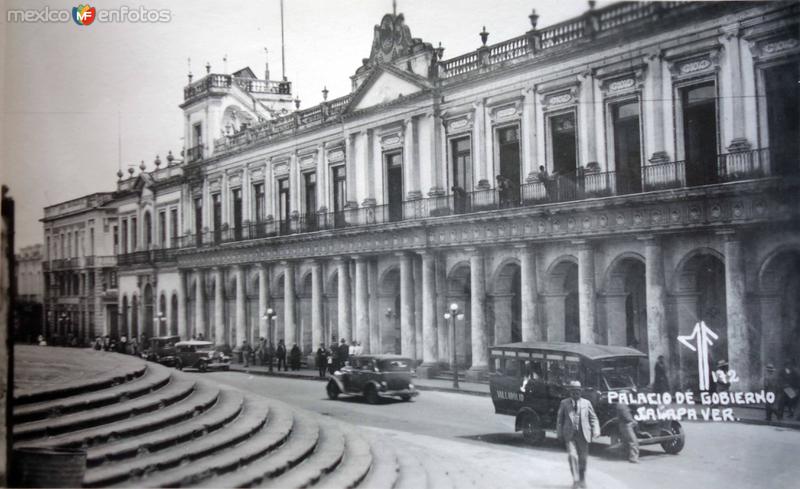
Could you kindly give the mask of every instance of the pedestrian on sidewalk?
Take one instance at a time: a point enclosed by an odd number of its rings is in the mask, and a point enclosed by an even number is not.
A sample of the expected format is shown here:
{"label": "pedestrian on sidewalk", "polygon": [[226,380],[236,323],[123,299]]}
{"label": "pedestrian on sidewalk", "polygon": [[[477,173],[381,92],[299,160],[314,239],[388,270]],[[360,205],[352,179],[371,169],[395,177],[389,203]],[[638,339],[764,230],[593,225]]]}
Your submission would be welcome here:
{"label": "pedestrian on sidewalk", "polygon": [[346,365],[349,359],[349,347],[347,343],[346,339],[342,338],[340,344],[338,348],[337,369],[340,369]]}
{"label": "pedestrian on sidewalk", "polygon": [[638,440],[635,433],[636,421],[631,414],[630,407],[625,403],[617,402],[615,407],[616,409],[616,420],[619,435],[630,463],[638,463],[639,453],[639,447]]}
{"label": "pedestrian on sidewalk", "polygon": [[772,415],[775,414],[778,421],[782,420],[782,411],[780,408],[780,394],[781,396],[780,382],[775,367],[770,363],[765,366],[764,389],[766,394],[772,393],[774,397],[773,403],[767,402],[765,405],[765,413],[767,422],[772,420]]}
{"label": "pedestrian on sidewalk", "polygon": [[275,348],[271,340],[268,340],[266,350],[265,359],[267,363],[268,367],[270,373],[273,372],[273,363],[276,353]]}
{"label": "pedestrian on sidewalk", "polygon": [[277,362],[277,370],[280,371],[282,366],[283,366],[284,371],[288,371],[288,367],[286,364],[286,354],[287,354],[285,345],[283,340],[279,340],[278,346],[276,350]]}
{"label": "pedestrian on sidewalk", "polygon": [[781,400],[778,408],[781,417],[785,408],[788,412],[788,418],[794,417],[794,412],[800,393],[800,377],[791,360],[785,360],[784,366],[779,375],[780,397]]}
{"label": "pedestrian on sidewalk", "polygon": [[337,347],[334,341],[331,345],[327,352],[327,366],[329,374],[333,375],[336,369],[336,364],[335,360]]}
{"label": "pedestrian on sidewalk", "polygon": [[296,343],[294,343],[292,348],[290,352],[290,362],[292,371],[300,371],[301,358],[302,354],[300,349]]}
{"label": "pedestrian on sidewalk", "polygon": [[320,379],[321,378],[324,378],[327,367],[327,363],[328,355],[326,350],[324,344],[320,344],[318,349],[316,353],[316,362]]}
{"label": "pedestrian on sidewalk", "polygon": [[568,460],[573,479],[573,489],[587,488],[585,475],[587,466],[589,446],[592,439],[600,436],[600,430],[598,418],[590,402],[581,397],[582,389],[579,381],[573,380],[568,385],[569,397],[561,401],[557,417],[557,438],[564,443],[568,456]]}
{"label": "pedestrian on sidewalk", "polygon": [[243,340],[241,349],[241,353],[244,366],[244,368],[249,368],[250,364],[250,358],[252,354],[252,349],[247,340]]}
{"label": "pedestrian on sidewalk", "polygon": [[659,355],[654,369],[654,373],[653,392],[658,393],[665,393],[670,391],[670,388],[664,355]]}

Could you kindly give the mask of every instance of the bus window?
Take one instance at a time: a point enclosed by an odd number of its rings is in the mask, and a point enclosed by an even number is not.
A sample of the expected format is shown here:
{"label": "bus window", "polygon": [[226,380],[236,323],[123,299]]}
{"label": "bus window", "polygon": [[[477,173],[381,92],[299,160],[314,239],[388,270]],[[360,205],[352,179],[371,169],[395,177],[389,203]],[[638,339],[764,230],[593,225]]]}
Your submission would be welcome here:
{"label": "bus window", "polygon": [[582,381],[580,373],[580,363],[576,362],[571,362],[567,361],[565,364],[565,368],[564,385],[572,381]]}
{"label": "bus window", "polygon": [[546,375],[546,381],[551,384],[555,384],[560,385],[564,384],[565,375],[564,364],[563,360],[553,360],[549,359],[545,361],[547,370]]}
{"label": "bus window", "polygon": [[535,381],[544,379],[542,364],[544,360],[530,360],[525,362],[525,366],[524,377]]}
{"label": "bus window", "polygon": [[509,377],[519,377],[519,363],[517,359],[509,358],[505,360],[505,365],[504,374]]}

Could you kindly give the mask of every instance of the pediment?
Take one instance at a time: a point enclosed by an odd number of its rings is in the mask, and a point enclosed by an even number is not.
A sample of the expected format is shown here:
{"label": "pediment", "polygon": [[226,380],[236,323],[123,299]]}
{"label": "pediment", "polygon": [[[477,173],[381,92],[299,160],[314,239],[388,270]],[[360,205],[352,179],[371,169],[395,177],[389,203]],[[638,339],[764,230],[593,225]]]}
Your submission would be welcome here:
{"label": "pediment", "polygon": [[358,111],[371,107],[392,102],[402,97],[407,97],[428,88],[424,82],[415,75],[406,73],[391,69],[377,69],[359,89],[354,100],[350,105],[350,111]]}

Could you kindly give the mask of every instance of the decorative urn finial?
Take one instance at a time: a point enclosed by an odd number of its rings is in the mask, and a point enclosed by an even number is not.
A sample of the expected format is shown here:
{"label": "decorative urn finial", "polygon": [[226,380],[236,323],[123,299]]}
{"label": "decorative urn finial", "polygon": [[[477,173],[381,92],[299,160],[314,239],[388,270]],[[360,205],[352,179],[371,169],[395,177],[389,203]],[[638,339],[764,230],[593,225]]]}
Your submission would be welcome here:
{"label": "decorative urn finial", "polygon": [[489,32],[486,31],[486,27],[484,25],[482,30],[479,34],[481,38],[482,44],[485,47],[489,36]]}

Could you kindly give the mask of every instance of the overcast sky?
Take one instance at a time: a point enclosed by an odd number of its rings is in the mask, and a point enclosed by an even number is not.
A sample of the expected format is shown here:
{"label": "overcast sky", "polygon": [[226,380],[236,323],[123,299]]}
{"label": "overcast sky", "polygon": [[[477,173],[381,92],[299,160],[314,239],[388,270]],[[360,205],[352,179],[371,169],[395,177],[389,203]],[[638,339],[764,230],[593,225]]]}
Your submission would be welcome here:
{"label": "overcast sky", "polygon": [[[150,169],[157,153],[163,160],[170,149],[177,155],[182,148],[182,88],[187,83],[188,57],[196,80],[204,74],[206,61],[211,63],[213,72],[224,72],[223,57],[227,55],[229,73],[247,65],[261,78],[264,72],[264,47],[268,47],[272,79],[280,78],[280,0],[240,1],[192,1],[132,0],[121,2],[90,3],[99,10],[122,7],[171,10],[170,23],[99,23],[81,27],[73,23],[9,23],[5,25],[4,103],[4,178],[17,202],[17,248],[42,241],[42,207],[95,192],[114,190],[120,157],[123,170],[144,160]],[[327,84],[332,99],[349,93],[351,76],[371,50],[373,28],[392,7],[392,0],[285,0],[286,73],[305,109],[322,101],[321,89]],[[412,35],[434,44],[443,43],[446,59],[474,50],[481,44],[478,34],[486,24],[490,44],[522,34],[530,28],[528,15],[534,6],[540,16],[540,28],[582,13],[588,8],[586,1],[568,0],[525,1],[509,0],[398,0],[398,11],[403,13]],[[7,0],[3,9],[3,23],[8,9],[70,9],[78,4],[58,1]]]}

